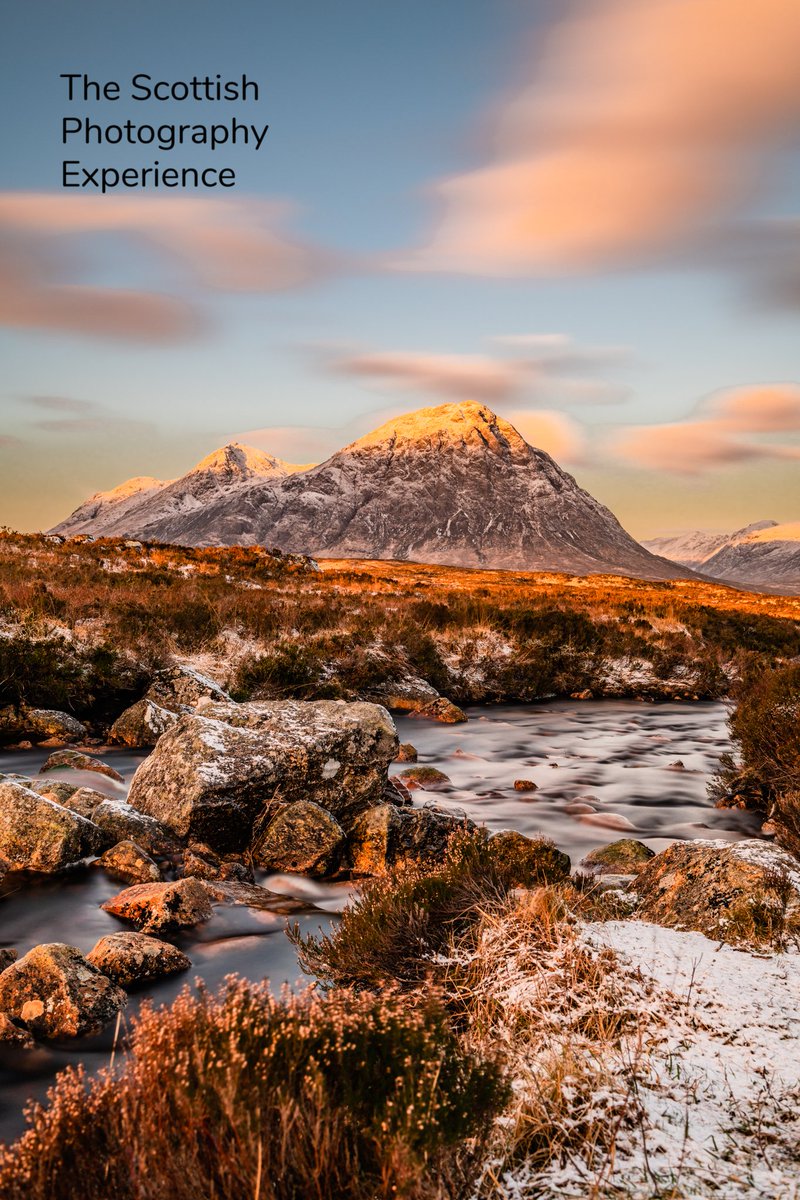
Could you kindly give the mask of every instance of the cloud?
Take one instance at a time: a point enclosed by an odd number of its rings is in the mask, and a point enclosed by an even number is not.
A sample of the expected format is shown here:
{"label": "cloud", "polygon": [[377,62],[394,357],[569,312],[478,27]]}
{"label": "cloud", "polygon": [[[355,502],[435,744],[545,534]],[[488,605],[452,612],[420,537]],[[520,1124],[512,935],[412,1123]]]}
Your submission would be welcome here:
{"label": "cloud", "polygon": [[474,399],[493,404],[512,401],[556,404],[617,403],[627,398],[626,390],[605,380],[572,376],[601,366],[617,364],[628,355],[622,347],[580,347],[563,334],[515,334],[493,336],[489,341],[515,353],[502,358],[484,355],[352,351],[345,353],[328,348],[322,348],[322,360],[327,369],[383,387],[419,392],[421,396],[440,396],[448,400]]}
{"label": "cloud", "polygon": [[789,0],[593,0],[553,26],[521,89],[498,106],[489,161],[477,169],[441,180],[432,189],[443,215],[428,244],[396,266],[505,275],[595,269],[646,262],[702,242],[706,231],[750,202],[768,176],[771,160],[789,138],[800,114],[800,73],[797,69],[797,47],[800,42],[800,4]]}
{"label": "cloud", "polygon": [[584,463],[586,458],[586,440],[581,426],[571,418],[562,413],[545,410],[516,410],[504,410],[503,417],[511,423],[529,444],[546,451],[560,464],[580,465]]}
{"label": "cloud", "polygon": [[706,470],[749,461],[800,459],[800,444],[784,441],[778,444],[764,439],[772,433],[800,433],[800,387],[790,384],[777,384],[733,389],[714,395],[700,405],[696,416],[681,422],[633,427],[619,432],[611,438],[611,450],[617,458],[641,467],[683,475],[699,474]]}
{"label": "cloud", "polygon": [[61,396],[30,396],[22,398],[22,403],[28,408],[49,414],[32,420],[31,424],[41,431],[59,434],[92,434],[149,433],[155,430],[153,423],[140,420],[116,413],[101,405],[91,401]]}
{"label": "cloud", "polygon": [[[290,212],[286,204],[268,200],[221,200],[190,197],[63,197],[55,194],[0,192],[0,321],[11,326],[158,343],[192,336],[203,325],[195,300],[199,288],[241,292],[274,292],[302,286],[333,271],[333,256],[292,239],[283,230]],[[143,291],[73,285],[65,276],[94,262],[85,255],[102,248],[101,234],[122,237],[178,268],[192,287],[193,303],[155,290]]]}

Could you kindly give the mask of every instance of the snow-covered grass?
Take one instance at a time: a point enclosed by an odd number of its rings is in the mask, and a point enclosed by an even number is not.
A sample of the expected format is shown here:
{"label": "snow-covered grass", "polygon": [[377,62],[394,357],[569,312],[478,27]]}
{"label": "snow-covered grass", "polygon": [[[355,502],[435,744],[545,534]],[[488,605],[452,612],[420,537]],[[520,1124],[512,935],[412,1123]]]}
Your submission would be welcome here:
{"label": "snow-covered grass", "polygon": [[514,1104],[498,1125],[496,1141],[476,1196],[496,1200],[739,1200],[791,1200],[800,1194],[800,957],[795,954],[754,955],[709,941],[702,934],[663,928],[635,920],[584,921],[569,917],[549,889],[527,895],[518,906],[486,919],[478,950],[469,966],[469,1004],[476,1036],[503,1045],[514,1080]]}

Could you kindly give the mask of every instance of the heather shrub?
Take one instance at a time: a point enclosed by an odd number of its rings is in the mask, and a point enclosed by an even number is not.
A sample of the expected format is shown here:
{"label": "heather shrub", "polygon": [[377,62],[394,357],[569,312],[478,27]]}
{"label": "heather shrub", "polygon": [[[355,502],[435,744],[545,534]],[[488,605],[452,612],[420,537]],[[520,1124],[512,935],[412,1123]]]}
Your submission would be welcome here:
{"label": "heather shrub", "polygon": [[723,803],[733,800],[770,813],[781,841],[796,853],[800,853],[800,690],[800,664],[794,663],[772,671],[751,674],[740,690],[735,708],[729,718],[730,730],[738,751],[739,761],[729,755],[723,756],[718,774],[711,786],[711,795]]}
{"label": "heather shrub", "polygon": [[385,1197],[455,1197],[467,1194],[476,1158],[507,1091],[497,1062],[463,1047],[435,996],[420,997],[414,1006],[390,991],[380,997],[342,992],[274,997],[266,986],[231,978],[217,996],[185,990],[170,1009],[145,1008],[133,1028],[129,1054],[118,1074],[106,1070],[91,1080],[71,1069],[59,1076],[48,1105],[32,1107],[29,1130],[16,1144],[0,1152],[0,1194],[8,1200],[182,1200],[242,1200],[381,1200]]}
{"label": "heather shrub", "polygon": [[451,839],[445,863],[435,869],[405,868],[367,882],[354,904],[346,909],[334,930],[324,937],[301,936],[296,928],[290,935],[297,947],[302,966],[329,985],[378,989],[395,984],[409,989],[448,973],[447,949],[454,939],[469,938],[484,912],[502,904],[512,889],[518,885],[533,886],[563,878],[570,862],[548,841],[527,839],[515,834],[488,839],[481,830]]}

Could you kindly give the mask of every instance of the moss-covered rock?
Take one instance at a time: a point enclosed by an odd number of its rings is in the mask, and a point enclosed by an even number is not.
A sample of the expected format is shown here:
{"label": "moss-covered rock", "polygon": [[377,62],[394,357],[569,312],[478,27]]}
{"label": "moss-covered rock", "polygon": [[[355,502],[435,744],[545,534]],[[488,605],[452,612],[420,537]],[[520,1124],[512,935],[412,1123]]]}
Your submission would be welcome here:
{"label": "moss-covered rock", "polygon": [[489,846],[492,859],[505,886],[528,888],[561,882],[569,877],[571,864],[569,856],[560,851],[549,838],[530,838],[516,831],[502,831],[490,837]]}
{"label": "moss-covered rock", "polygon": [[261,837],[253,841],[252,851],[255,862],[265,870],[298,872],[315,877],[323,877],[334,873],[338,867],[345,841],[344,830],[329,812],[313,802],[301,800],[287,806],[269,824]]}
{"label": "moss-covered rock", "polygon": [[610,874],[619,875],[637,874],[647,862],[655,856],[654,851],[638,840],[631,838],[623,838],[605,846],[596,848],[589,852],[582,861],[581,865],[593,874],[600,875]]}

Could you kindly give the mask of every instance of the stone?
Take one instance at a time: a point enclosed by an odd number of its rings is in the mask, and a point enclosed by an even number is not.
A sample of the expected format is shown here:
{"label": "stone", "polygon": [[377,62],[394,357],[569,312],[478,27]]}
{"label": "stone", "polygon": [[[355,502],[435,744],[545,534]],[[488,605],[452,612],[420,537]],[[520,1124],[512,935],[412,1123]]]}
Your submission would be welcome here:
{"label": "stone", "polygon": [[74,793],[79,790],[78,785],[72,784],[62,780],[37,778],[26,781],[25,785],[37,793],[63,806],[70,807],[68,802]]}
{"label": "stone", "polygon": [[88,771],[103,775],[117,782],[124,783],[123,776],[110,766],[98,759],[79,751],[69,749],[57,751],[51,754],[40,769],[40,775],[53,771],[68,770]]}
{"label": "stone", "polygon": [[131,886],[105,902],[101,907],[105,911],[130,922],[145,933],[153,933],[192,927],[211,918],[212,911],[209,893],[200,881],[190,877],[173,882],[145,883]]}
{"label": "stone", "polygon": [[23,1049],[32,1049],[35,1044],[33,1039],[27,1031],[17,1025],[4,1013],[0,1011],[0,1045],[13,1046]]}
{"label": "stone", "polygon": [[580,865],[595,875],[620,874],[625,875],[638,873],[647,862],[655,856],[654,851],[638,840],[631,838],[623,838],[602,847],[595,848],[586,855]]}
{"label": "stone", "polygon": [[129,793],[130,804],[167,825],[180,838],[205,842],[219,854],[238,853],[259,842],[263,832],[281,809],[299,800],[312,801],[328,811],[346,830],[358,814],[381,799],[389,764],[396,753],[397,737],[390,715],[380,706],[363,702],[323,701],[274,701],[243,704],[206,704],[201,713],[184,714],[159,740],[152,754],[136,770]]}
{"label": "stone", "polygon": [[244,906],[258,910],[281,914],[291,914],[307,908],[308,902],[283,895],[256,884],[231,880],[208,880],[200,884],[214,903],[239,906]]}
{"label": "stone", "polygon": [[649,860],[640,871],[635,886],[639,901],[636,914],[639,918],[675,928],[699,931],[709,938],[735,945],[782,945],[789,930],[796,929],[800,920],[800,865],[794,857],[771,843],[747,838],[741,842],[707,841],[677,842]]}
{"label": "stone", "polygon": [[68,714],[55,710],[29,708],[24,706],[20,708],[7,707],[0,710],[0,736],[11,738],[31,737],[37,740],[55,737],[68,741],[80,741],[86,736],[87,730],[83,724]]}
{"label": "stone", "polygon": [[418,758],[418,752],[412,743],[405,742],[400,744],[395,760],[396,762],[416,763]]}
{"label": "stone", "polygon": [[561,882],[569,877],[571,866],[570,858],[558,849],[551,839],[543,838],[530,838],[516,831],[507,830],[496,833],[489,840],[489,846],[492,857],[506,886],[528,888]]}
{"label": "stone", "polygon": [[129,883],[161,882],[163,877],[158,865],[141,847],[131,840],[122,840],[107,850],[98,858],[98,863],[111,878]]}
{"label": "stone", "polygon": [[159,705],[147,698],[143,698],[120,715],[109,730],[109,741],[116,744],[121,744],[131,748],[147,748],[155,745],[159,738],[178,718],[176,713]]}
{"label": "stone", "polygon": [[518,779],[514,781],[513,786],[516,791],[525,792],[538,791],[538,785],[533,781],[525,779]]}
{"label": "stone", "polygon": [[179,844],[172,832],[160,822],[138,810],[122,800],[104,798],[93,810],[92,820],[107,836],[110,844],[124,840],[131,840],[152,856],[164,857],[176,852],[179,848]]}
{"label": "stone", "polygon": [[417,765],[406,769],[399,773],[398,777],[405,786],[411,790],[421,789],[430,790],[441,790],[450,786],[451,781],[446,774],[434,767]]}
{"label": "stone", "polygon": [[[66,807],[92,821],[97,807],[108,800],[107,795],[92,788],[86,787],[79,787],[69,795],[68,801],[60,801]],[[45,794],[50,797],[50,792],[46,790]],[[61,784],[60,786],[64,787],[72,785]]]}
{"label": "stone", "polygon": [[299,872],[314,877],[324,877],[334,873],[338,867],[345,840],[344,830],[332,815],[320,806],[310,801],[300,800],[281,810],[268,825],[260,838],[253,846],[253,856],[258,866],[269,871]]}
{"label": "stone", "polygon": [[451,724],[467,722],[468,718],[464,711],[445,697],[440,696],[418,709],[408,714],[412,718],[428,719],[442,723]]}
{"label": "stone", "polygon": [[31,1034],[44,1038],[74,1037],[97,1032],[127,1003],[125,993],[88,961],[76,947],[60,943],[38,945],[0,974],[0,1009],[13,1019],[20,1021]]}
{"label": "stone", "polygon": [[231,696],[213,680],[185,664],[177,664],[157,673],[148,689],[144,698],[158,706],[176,713],[195,708],[203,701],[233,703]]}
{"label": "stone", "polygon": [[401,806],[413,806],[413,801],[412,796],[410,791],[402,781],[396,776],[390,776],[387,780],[383,792],[383,802]]}
{"label": "stone", "polygon": [[370,697],[391,711],[414,712],[422,709],[441,698],[439,692],[425,680],[415,676],[408,676],[402,679],[388,681],[370,689]]}
{"label": "stone", "polygon": [[106,836],[100,828],[91,821],[19,784],[3,782],[0,786],[0,856],[8,862],[9,869],[36,871],[50,873],[59,871],[86,858],[102,852],[108,844]]}
{"label": "stone", "polygon": [[191,966],[191,961],[184,953],[172,944],[144,933],[123,931],[101,937],[87,956],[87,960],[117,985],[126,989],[162,978],[187,969]]}
{"label": "stone", "polygon": [[438,864],[444,859],[450,839],[456,833],[476,828],[465,816],[427,805],[422,808],[401,808],[388,804],[380,804],[362,814],[355,823],[348,842],[348,854],[354,874],[368,876],[384,874],[393,867],[412,864]]}
{"label": "stone", "polygon": [[8,947],[0,947],[0,972],[1,972],[18,959],[18,953],[14,948]]}

